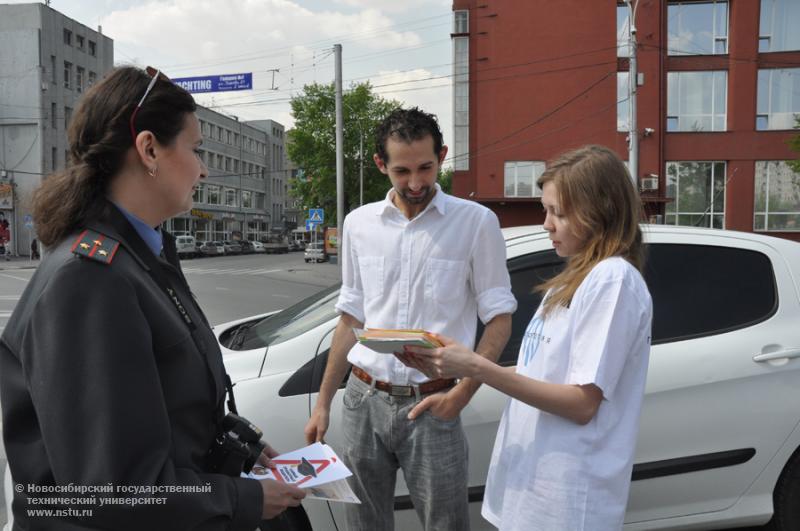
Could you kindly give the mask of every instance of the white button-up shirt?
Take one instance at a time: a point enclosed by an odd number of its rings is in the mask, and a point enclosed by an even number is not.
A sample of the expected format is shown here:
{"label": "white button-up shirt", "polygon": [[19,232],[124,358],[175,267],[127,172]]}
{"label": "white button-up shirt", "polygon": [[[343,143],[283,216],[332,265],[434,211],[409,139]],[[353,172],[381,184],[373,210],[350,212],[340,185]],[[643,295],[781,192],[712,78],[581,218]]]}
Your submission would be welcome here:
{"label": "white button-up shirt", "polygon": [[[496,215],[485,206],[445,194],[436,183],[436,194],[424,210],[410,221],[392,202],[393,189],[384,200],[363,206],[350,213],[344,221],[342,248],[342,286],[336,308],[341,313],[348,313],[369,328],[408,329],[423,329],[449,336],[474,349],[478,316],[486,324],[497,315],[511,313],[516,309],[516,301],[511,291],[506,261],[506,248]],[[348,361],[360,367],[377,379],[399,385],[418,384],[429,380],[422,372],[406,367],[392,355],[377,353],[357,343],[348,354]]]}

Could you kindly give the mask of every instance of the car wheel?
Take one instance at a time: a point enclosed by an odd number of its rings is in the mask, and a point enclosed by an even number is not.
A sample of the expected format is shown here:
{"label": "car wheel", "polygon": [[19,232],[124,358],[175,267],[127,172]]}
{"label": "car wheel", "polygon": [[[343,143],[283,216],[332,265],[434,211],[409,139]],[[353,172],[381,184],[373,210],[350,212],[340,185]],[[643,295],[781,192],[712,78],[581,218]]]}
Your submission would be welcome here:
{"label": "car wheel", "polygon": [[785,467],[777,483],[773,494],[774,508],[774,515],[768,529],[778,531],[790,531],[800,529],[800,505],[798,501],[800,497],[800,447],[794,453]]}
{"label": "car wheel", "polygon": [[309,259],[305,259],[305,262],[308,263],[311,261]]}

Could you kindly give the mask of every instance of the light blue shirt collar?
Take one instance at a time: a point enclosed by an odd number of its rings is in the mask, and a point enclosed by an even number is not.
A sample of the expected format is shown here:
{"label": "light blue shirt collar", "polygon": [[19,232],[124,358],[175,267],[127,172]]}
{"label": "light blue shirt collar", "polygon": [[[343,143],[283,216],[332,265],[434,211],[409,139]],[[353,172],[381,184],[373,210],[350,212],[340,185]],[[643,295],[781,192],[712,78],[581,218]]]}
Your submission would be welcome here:
{"label": "light blue shirt collar", "polygon": [[160,228],[153,228],[139,218],[129,212],[118,204],[114,204],[131,224],[139,235],[147,245],[154,255],[159,256],[163,247],[163,235]]}

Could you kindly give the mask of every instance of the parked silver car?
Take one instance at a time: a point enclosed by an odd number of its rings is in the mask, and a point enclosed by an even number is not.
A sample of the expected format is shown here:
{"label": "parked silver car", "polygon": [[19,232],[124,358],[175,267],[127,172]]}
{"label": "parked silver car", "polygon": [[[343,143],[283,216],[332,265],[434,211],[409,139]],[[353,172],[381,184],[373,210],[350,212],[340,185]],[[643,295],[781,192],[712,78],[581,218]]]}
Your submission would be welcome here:
{"label": "parked silver car", "polygon": [[[625,525],[625,530],[710,529],[763,524],[775,517],[777,531],[800,530],[800,330],[800,244],[771,237],[727,231],[681,227],[644,226],[649,255],[645,274],[654,302],[651,360]],[[265,430],[265,438],[277,449],[287,451],[304,445],[303,429],[316,398],[337,318],[334,306],[339,290],[335,285],[281,312],[256,316],[215,327],[228,371],[234,379],[240,412]],[[512,287],[520,305],[513,317],[513,334],[499,361],[504,365],[515,365],[523,331],[541,299],[530,288],[557,273],[563,265],[541,227],[504,228]],[[469,480],[472,529],[493,529],[479,514],[495,432],[507,397],[483,385],[461,415],[470,446]],[[342,505],[311,500],[304,502],[316,530],[343,529]],[[395,516],[397,530],[421,529],[401,475],[396,485]],[[335,448],[341,448],[341,395],[337,393],[331,411],[331,427],[325,439]]]}
{"label": "parked silver car", "polygon": [[310,243],[306,246],[304,254],[304,259],[306,263],[312,262],[323,262],[329,260],[324,248],[324,242],[313,242],[315,243]]}

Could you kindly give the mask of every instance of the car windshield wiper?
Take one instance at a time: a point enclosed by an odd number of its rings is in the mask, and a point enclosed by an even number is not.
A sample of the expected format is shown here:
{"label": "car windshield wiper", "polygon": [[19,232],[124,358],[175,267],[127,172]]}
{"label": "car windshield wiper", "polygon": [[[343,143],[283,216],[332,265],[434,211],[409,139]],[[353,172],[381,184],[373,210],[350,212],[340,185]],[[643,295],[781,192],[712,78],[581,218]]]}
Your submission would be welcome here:
{"label": "car windshield wiper", "polygon": [[235,350],[239,348],[243,343],[246,335],[245,332],[251,328],[255,323],[251,322],[252,323],[245,323],[241,325],[236,329],[231,338],[229,347],[231,350]]}

